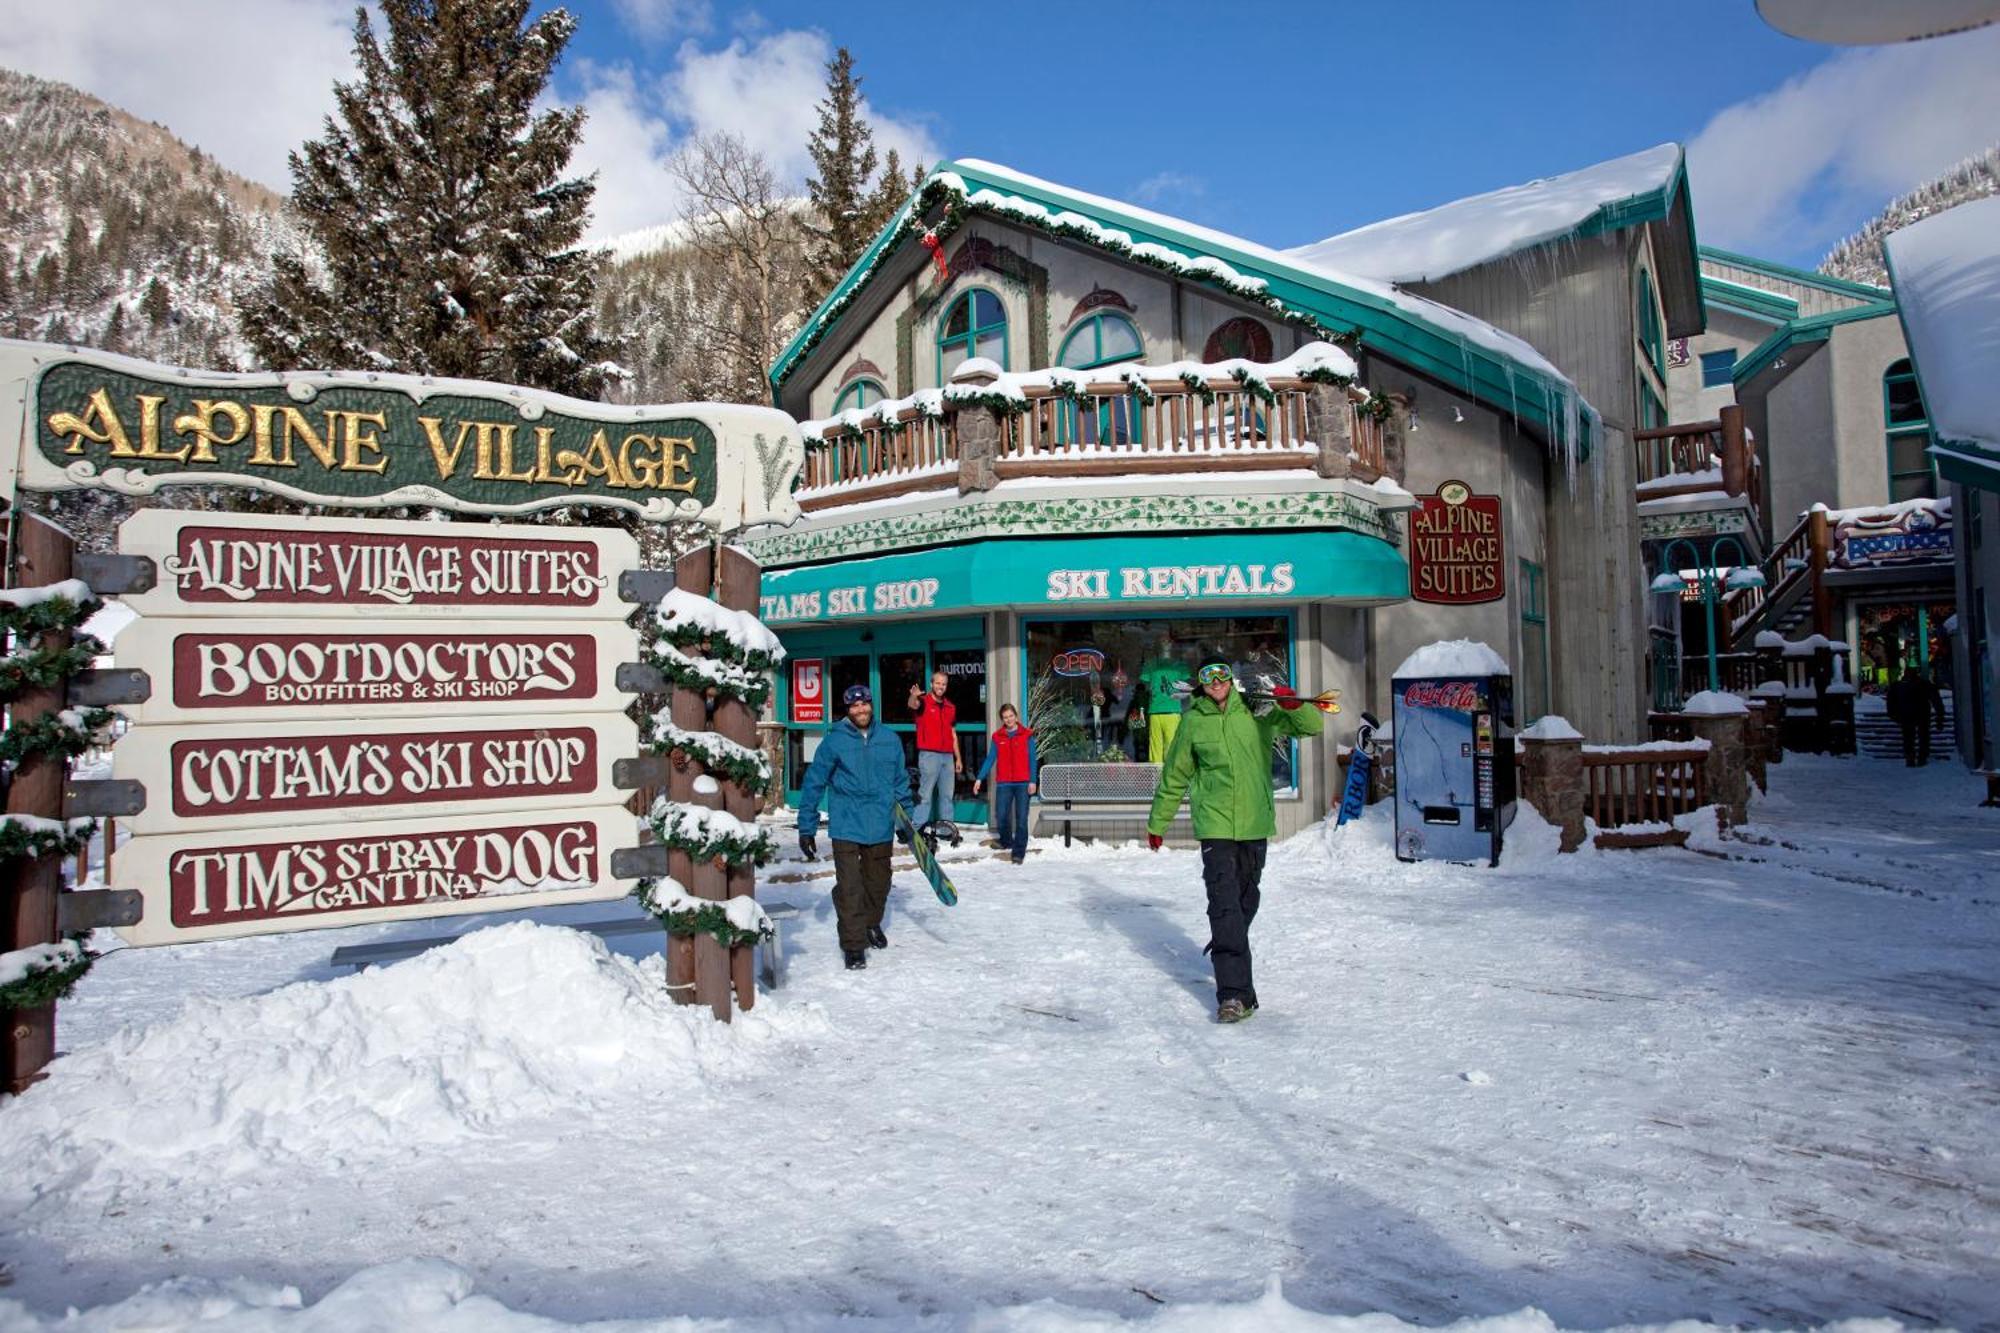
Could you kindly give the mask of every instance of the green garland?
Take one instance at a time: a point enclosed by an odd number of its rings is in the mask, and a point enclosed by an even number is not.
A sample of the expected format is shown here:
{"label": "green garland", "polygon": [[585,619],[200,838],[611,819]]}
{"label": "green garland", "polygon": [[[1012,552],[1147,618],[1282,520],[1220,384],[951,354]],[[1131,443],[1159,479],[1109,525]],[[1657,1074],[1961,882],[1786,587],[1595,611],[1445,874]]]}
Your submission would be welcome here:
{"label": "green garland", "polygon": [[26,689],[51,689],[92,666],[96,658],[106,651],[105,645],[92,636],[77,636],[71,647],[59,650],[36,648],[0,657],[0,701],[10,701]]}
{"label": "green garland", "polygon": [[677,621],[660,630],[659,640],[680,649],[695,648],[707,656],[758,673],[767,674],[776,671],[783,657],[762,649],[748,648],[726,635],[716,635],[700,625],[684,621]]}
{"label": "green garland", "polygon": [[776,936],[774,929],[767,923],[753,929],[743,929],[728,919],[723,903],[703,900],[700,906],[691,908],[663,908],[653,894],[659,880],[641,880],[631,894],[641,907],[660,921],[670,936],[689,937],[699,934],[710,934],[726,947],[748,946],[768,941]]}
{"label": "green garland", "polygon": [[94,598],[78,601],[65,597],[57,596],[24,605],[0,601],[0,630],[17,637],[27,635],[74,629],[103,607],[101,600]]}
{"label": "green garland", "polygon": [[720,670],[704,665],[703,660],[680,653],[675,646],[661,641],[670,651],[655,651],[648,654],[652,663],[675,685],[697,691],[716,690],[721,694],[744,703],[754,709],[760,708],[769,696],[772,688],[768,675],[755,675],[745,669],[719,659],[712,659]]}
{"label": "green garland", "polygon": [[0,736],[0,765],[12,766],[34,758],[67,760],[75,758],[95,747],[99,733],[117,719],[113,709],[98,707],[46,715],[27,723],[11,722]]}
{"label": "green garland", "polygon": [[66,963],[31,965],[25,977],[0,987],[0,1012],[40,1007],[64,999],[90,969],[97,956],[82,946],[82,935],[68,937],[76,946],[77,957]]}
{"label": "green garland", "polygon": [[644,723],[646,743],[655,754],[670,754],[679,750],[700,763],[704,771],[737,784],[753,795],[762,795],[771,789],[773,774],[768,756],[712,732],[690,732],[677,727],[670,721],[647,718]]}
{"label": "green garland", "polygon": [[44,820],[40,822],[54,827],[31,827],[21,821],[23,817],[0,815],[0,860],[15,858],[34,858],[52,854],[73,855],[87,847],[97,824],[94,819],[83,818],[66,821]]}
{"label": "green garland", "polygon": [[726,826],[718,826],[707,817],[714,813],[706,807],[690,805],[661,798],[650,813],[649,823],[661,843],[674,850],[685,852],[695,861],[708,861],[719,857],[734,867],[747,863],[756,866],[768,864],[777,854],[776,844],[768,831],[736,822],[753,830],[747,835],[727,831]]}

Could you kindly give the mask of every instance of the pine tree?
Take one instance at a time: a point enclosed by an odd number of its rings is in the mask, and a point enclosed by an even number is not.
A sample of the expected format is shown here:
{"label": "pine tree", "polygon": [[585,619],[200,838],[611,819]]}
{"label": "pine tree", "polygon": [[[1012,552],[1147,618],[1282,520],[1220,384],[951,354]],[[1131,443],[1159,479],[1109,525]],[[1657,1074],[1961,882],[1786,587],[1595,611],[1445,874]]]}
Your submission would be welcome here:
{"label": "pine tree", "polygon": [[870,225],[875,205],[868,186],[878,166],[870,127],[860,114],[860,79],[854,75],[851,53],[842,46],[828,64],[827,93],[818,105],[819,123],[807,142],[816,173],[805,182],[816,218],[805,226],[811,238],[809,306],[823,298],[862,254],[878,227]]}
{"label": "pine tree", "polygon": [[111,352],[125,352],[126,331],[126,312],[124,303],[120,301],[114,304],[105,330],[100,341],[100,346],[105,350]]}
{"label": "pine tree", "polygon": [[165,284],[157,275],[149,283],[139,307],[153,329],[157,330],[163,326],[171,316],[171,299]]}
{"label": "pine tree", "polygon": [[354,44],[361,77],[335,87],[336,108],[319,137],[292,154],[293,205],[318,254],[277,256],[268,285],[242,297],[242,330],[259,357],[272,367],[371,368],[506,381],[595,398],[615,373],[594,323],[594,289],[600,256],[578,246],[594,192],[594,179],[564,176],[584,122],[582,109],[534,107],[576,25],[568,11],[554,8],[524,25],[531,0],[381,0],[387,42],[378,42],[365,9],[357,15]]}
{"label": "pine tree", "polygon": [[914,191],[905,177],[897,150],[891,147],[886,154],[880,179],[869,197],[865,213],[864,248],[889,222]]}

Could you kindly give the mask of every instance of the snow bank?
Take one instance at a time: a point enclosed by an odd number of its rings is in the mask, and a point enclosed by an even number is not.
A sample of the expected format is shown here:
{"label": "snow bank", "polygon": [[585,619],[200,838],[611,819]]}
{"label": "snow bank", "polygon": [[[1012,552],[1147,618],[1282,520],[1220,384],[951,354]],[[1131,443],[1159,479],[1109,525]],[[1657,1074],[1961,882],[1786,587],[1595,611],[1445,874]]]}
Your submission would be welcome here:
{"label": "snow bank", "polygon": [[1453,201],[1432,209],[1391,218],[1284,252],[1295,260],[1381,280],[1402,283],[1432,281],[1565,236],[1605,206],[1664,189],[1680,165],[1680,146],[1668,143],[1582,169]]}
{"label": "snow bank", "polygon": [[1410,654],[1392,674],[1392,678],[1423,678],[1498,675],[1510,675],[1510,669],[1502,656],[1483,642],[1466,640],[1432,642]]}
{"label": "snow bank", "polygon": [[[0,1299],[0,1333],[81,1333],[142,1328],[152,1333],[271,1333],[374,1329],[411,1333],[548,1333],[565,1328],[620,1329],[627,1333],[808,1333],[834,1329],[864,1333],[1095,1333],[1131,1327],[1154,1333],[1404,1333],[1557,1333],[1558,1324],[1537,1309],[1419,1326],[1387,1314],[1333,1315],[1304,1309],[1288,1301],[1274,1276],[1262,1297],[1244,1302],[1171,1304],[1149,1316],[1134,1319],[1047,1299],[1009,1307],[982,1306],[943,1313],[901,1313],[889,1316],[694,1318],[671,1316],[584,1324],[518,1311],[476,1290],[473,1274],[444,1260],[414,1257],[360,1270],[309,1306],[297,1287],[243,1279],[186,1278],[151,1286],[114,1305],[42,1319],[15,1302]],[[1670,1325],[1623,1325],[1624,1333],[1712,1333],[1716,1325],[1683,1319]],[[1826,1327],[1856,1333],[1895,1333],[1900,1323],[1872,1318]],[[1459,1075],[1469,1085],[1491,1085],[1492,1077],[1476,1070]]]}
{"label": "snow bank", "polygon": [[135,1026],[57,1061],[35,1095],[0,1106],[0,1159],[9,1162],[0,1196],[33,1190],[37,1181],[125,1175],[239,1174],[287,1160],[346,1166],[476,1138],[527,1117],[576,1114],[633,1102],[653,1109],[696,1091],[706,1080],[757,1067],[757,1048],[779,1035],[824,1028],[817,1010],[763,1007],[727,1026],[668,999],[659,956],[639,963],[611,953],[595,936],[518,921],[469,934],[455,943],[404,962],[325,982],[304,982],[246,998],[190,1000],[178,1013],[150,1026]]}

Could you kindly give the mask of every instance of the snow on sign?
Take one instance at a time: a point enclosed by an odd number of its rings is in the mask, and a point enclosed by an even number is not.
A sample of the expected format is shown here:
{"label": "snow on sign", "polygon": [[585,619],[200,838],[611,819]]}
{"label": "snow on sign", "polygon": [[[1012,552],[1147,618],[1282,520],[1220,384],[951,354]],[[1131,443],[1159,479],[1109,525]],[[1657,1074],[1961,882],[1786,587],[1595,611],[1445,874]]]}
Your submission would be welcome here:
{"label": "snow on sign", "polygon": [[148,945],[607,899],[623,896],[627,888],[608,874],[609,851],[632,840],[632,817],[618,805],[601,805],[551,811],[505,812],[473,817],[352,822],[328,826],[319,837],[245,831],[232,837],[215,833],[140,837],[121,850],[113,869],[117,883],[139,889],[145,900],[142,919],[118,931],[131,945]]}
{"label": "snow on sign", "polygon": [[0,438],[20,439],[19,485],[38,490],[100,489],[145,496],[165,484],[234,484],[308,502],[364,507],[414,503],[488,514],[518,514],[576,502],[620,506],[651,520],[696,519],[722,530],[795,520],[799,511],[789,491],[803,456],[797,424],[776,409],[726,404],[614,407],[502,384],[376,373],[221,374],[168,367],[112,355],[10,340],[0,342]]}
{"label": "snow on sign", "polygon": [[624,620],[633,608],[618,597],[617,576],[640,565],[637,542],[620,530],[216,514],[150,509],[127,518],[119,530],[119,551],[152,559],[159,573],[156,587],[121,599],[141,615],[212,616],[310,616],[426,619],[471,614],[487,618]]}
{"label": "snow on sign", "polygon": [[619,713],[524,719],[450,715],[385,721],[255,722],[193,727],[135,727],[113,747],[113,777],[142,781],[151,799],[144,810],[121,821],[134,835],[318,824],[360,817],[428,817],[501,808],[524,811],[572,806],[613,790],[612,764],[635,749],[634,724]]}
{"label": "snow on sign", "polygon": [[117,665],[147,669],[155,682],[150,699],[127,710],[139,728],[163,722],[213,722],[305,718],[429,718],[483,714],[542,715],[618,709],[626,700],[616,688],[615,668],[635,653],[634,632],[620,624],[593,624],[528,628],[522,621],[471,621],[440,628],[348,627],[321,618],[254,621],[140,618],[118,636]]}

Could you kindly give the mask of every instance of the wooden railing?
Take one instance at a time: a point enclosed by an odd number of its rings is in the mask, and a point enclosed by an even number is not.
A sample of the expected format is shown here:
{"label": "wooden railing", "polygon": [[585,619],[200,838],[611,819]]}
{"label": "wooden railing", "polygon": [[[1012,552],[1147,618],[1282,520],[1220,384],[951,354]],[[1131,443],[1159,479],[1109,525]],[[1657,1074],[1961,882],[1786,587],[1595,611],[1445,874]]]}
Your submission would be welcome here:
{"label": "wooden railing", "polygon": [[1720,636],[1731,649],[1739,648],[1761,630],[1773,627],[1772,620],[1801,596],[1812,600],[1815,633],[1831,635],[1831,610],[1824,585],[1831,551],[1831,528],[1824,510],[1816,509],[1802,515],[1797,525],[1776,545],[1759,566],[1765,586],[1732,590],[1722,600],[1724,626]]}
{"label": "wooden railing", "polygon": [[1677,495],[1716,491],[1748,500],[1757,532],[1763,532],[1761,463],[1744,427],[1740,406],[1726,406],[1717,420],[1637,430],[1633,433],[1635,478],[1641,500],[1657,500]]}
{"label": "wooden railing", "polygon": [[[1002,413],[993,473],[1000,478],[1029,475],[1102,475],[1196,471],[1247,471],[1314,466],[1322,442],[1310,409],[1318,385],[1301,378],[1271,378],[1269,399],[1231,377],[1221,375],[1196,388],[1177,378],[1147,382],[1145,397],[1115,383],[1088,387],[1078,398],[1046,385],[1025,387],[1026,411]],[[807,445],[799,503],[808,510],[898,493],[956,488],[961,451],[958,426],[961,409],[946,403],[943,416],[928,416],[914,406],[899,412],[893,425],[870,419],[860,427],[831,425]],[[1365,397],[1356,391],[1347,400],[1350,474],[1366,483],[1388,471],[1384,423],[1360,410]]]}
{"label": "wooden railing", "polygon": [[[1670,824],[1674,818],[1694,812],[1707,804],[1707,746],[1693,744],[1634,747],[1583,747],[1582,760],[1585,789],[1585,815],[1604,831],[1637,824]],[[1679,830],[1658,829],[1598,837],[1599,846],[1643,846],[1685,841],[1686,833]]]}
{"label": "wooden railing", "polygon": [[[1719,652],[1715,659],[1717,686],[1723,692],[1747,695],[1760,683],[1760,659],[1754,652]],[[1682,656],[1680,679],[1685,693],[1689,694],[1711,688],[1708,675],[1709,659],[1707,653],[1689,653]]]}

